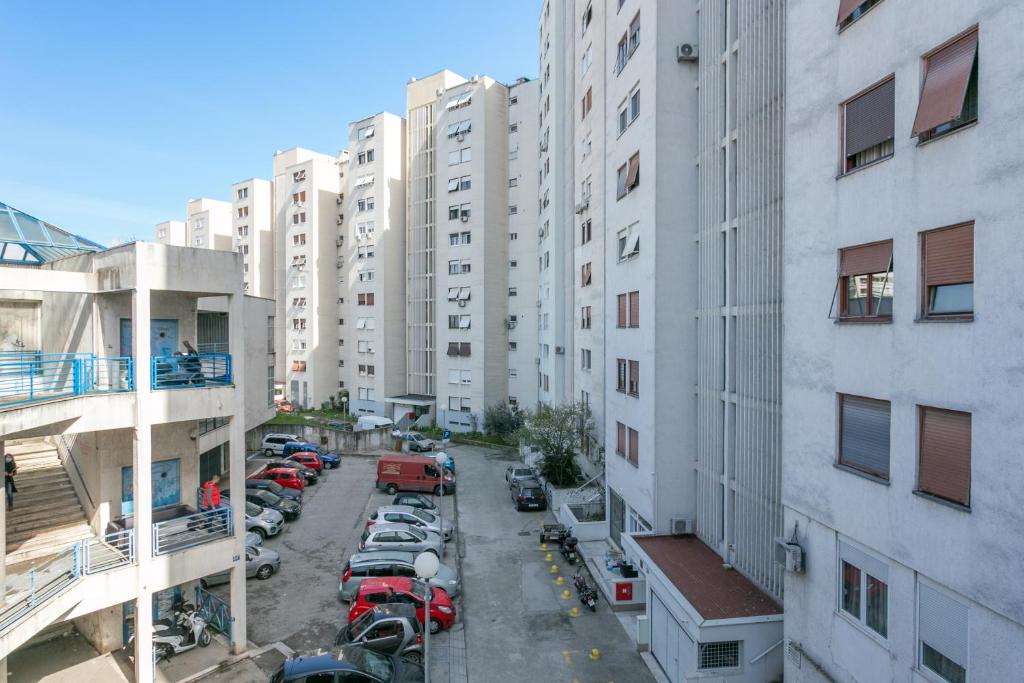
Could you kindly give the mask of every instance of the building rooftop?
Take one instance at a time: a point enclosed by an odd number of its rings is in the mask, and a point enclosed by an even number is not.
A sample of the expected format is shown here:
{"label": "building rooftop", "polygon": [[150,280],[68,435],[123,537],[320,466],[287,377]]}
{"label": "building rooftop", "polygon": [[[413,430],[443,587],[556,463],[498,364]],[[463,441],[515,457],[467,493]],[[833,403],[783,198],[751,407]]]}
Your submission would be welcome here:
{"label": "building rooftop", "polygon": [[632,536],[634,540],[657,567],[705,620],[729,619],[783,614],[782,607],[772,598],[739,572],[723,567],[723,559],[695,536]]}
{"label": "building rooftop", "polygon": [[38,266],[44,263],[87,252],[93,252],[103,249],[103,246],[29,215],[15,208],[0,202],[0,264],[9,265]]}

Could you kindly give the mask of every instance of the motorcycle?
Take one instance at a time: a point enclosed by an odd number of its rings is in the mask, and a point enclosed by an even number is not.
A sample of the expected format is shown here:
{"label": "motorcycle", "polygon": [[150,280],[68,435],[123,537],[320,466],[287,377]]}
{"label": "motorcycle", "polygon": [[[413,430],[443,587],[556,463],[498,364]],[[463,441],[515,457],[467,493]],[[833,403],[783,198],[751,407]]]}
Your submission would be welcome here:
{"label": "motorcycle", "polygon": [[589,585],[581,572],[577,572],[573,578],[573,582],[581,602],[591,609],[591,611],[596,611],[597,595],[596,590]]}
{"label": "motorcycle", "polygon": [[[173,619],[165,619],[154,622],[154,630],[152,638],[155,656],[157,661],[169,659],[173,656],[193,649],[197,646],[206,647],[212,642],[212,636],[203,617],[193,609],[194,608],[190,611],[184,609],[176,611]],[[134,643],[135,634],[133,634],[124,648],[129,650]]]}
{"label": "motorcycle", "polygon": [[560,551],[563,556],[568,561],[570,565],[574,565],[579,558],[577,547],[578,545],[578,540],[572,536],[567,536],[561,543]]}

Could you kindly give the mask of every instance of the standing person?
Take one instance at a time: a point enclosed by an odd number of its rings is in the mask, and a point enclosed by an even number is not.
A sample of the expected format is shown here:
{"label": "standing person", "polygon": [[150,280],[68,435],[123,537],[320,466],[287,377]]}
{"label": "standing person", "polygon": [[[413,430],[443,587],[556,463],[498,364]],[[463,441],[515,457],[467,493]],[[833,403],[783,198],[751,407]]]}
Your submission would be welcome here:
{"label": "standing person", "polygon": [[13,477],[17,474],[17,466],[13,456],[10,454],[5,454],[5,486],[8,510],[13,510],[14,494],[17,490]]}
{"label": "standing person", "polygon": [[[220,491],[218,485],[220,481],[220,475],[215,474],[203,485],[202,506],[204,510],[226,509],[226,505],[222,503]],[[226,528],[227,520],[227,514],[224,514],[224,523]]]}

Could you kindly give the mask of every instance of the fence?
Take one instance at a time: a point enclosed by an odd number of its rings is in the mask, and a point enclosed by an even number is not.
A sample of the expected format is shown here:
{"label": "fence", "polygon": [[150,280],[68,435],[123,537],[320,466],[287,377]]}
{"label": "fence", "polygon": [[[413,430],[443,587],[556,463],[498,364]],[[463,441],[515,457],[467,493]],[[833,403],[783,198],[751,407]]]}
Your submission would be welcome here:
{"label": "fence", "polygon": [[135,551],[134,530],[130,529],[109,533],[103,536],[82,541],[82,567],[84,574],[89,575],[135,563]]}
{"label": "fence", "polygon": [[0,407],[85,394],[130,391],[134,390],[134,363],[131,357],[98,358],[89,353],[49,354],[34,352],[0,352]]}
{"label": "fence", "polygon": [[157,556],[174,552],[229,537],[232,533],[231,507],[222,503],[222,507],[172,519],[153,524],[153,555]]}
{"label": "fence", "polygon": [[200,586],[195,587],[195,598],[196,608],[209,626],[223,634],[230,640],[231,636],[232,622],[229,606],[224,600],[204,589]]}
{"label": "fence", "polygon": [[29,614],[38,606],[46,602],[76,582],[81,577],[81,547],[79,543],[71,546],[50,561],[21,574],[8,575],[6,587],[6,603],[0,612],[0,634]]}
{"label": "fence", "polygon": [[230,385],[232,380],[232,361],[230,353],[202,353],[191,355],[167,355],[151,357],[152,389],[180,388],[212,385],[217,386]]}

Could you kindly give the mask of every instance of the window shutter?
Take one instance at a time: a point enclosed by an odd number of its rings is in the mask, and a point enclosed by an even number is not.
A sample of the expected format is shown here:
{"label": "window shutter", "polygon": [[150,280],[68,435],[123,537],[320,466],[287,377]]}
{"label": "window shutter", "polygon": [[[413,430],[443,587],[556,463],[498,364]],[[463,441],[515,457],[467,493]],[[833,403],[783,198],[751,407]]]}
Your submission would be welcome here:
{"label": "window shutter", "polygon": [[847,276],[887,272],[892,256],[892,240],[885,241],[845,248],[840,251],[841,259],[841,276]]}
{"label": "window shutter", "polygon": [[863,151],[894,137],[894,107],[895,79],[891,78],[845,104],[845,141],[844,154],[848,157]]}
{"label": "window shutter", "polygon": [[620,422],[617,422],[617,453],[625,455],[626,449],[626,434],[625,425]]}
{"label": "window shutter", "polygon": [[890,449],[890,402],[843,395],[842,400],[842,413],[841,417],[842,431],[840,442],[840,463],[889,479]]}
{"label": "window shutter", "polygon": [[629,292],[629,327],[639,327],[639,291]]}
{"label": "window shutter", "polygon": [[458,355],[463,356],[471,356],[471,343],[467,342],[459,343],[459,351]]}
{"label": "window shutter", "polygon": [[974,223],[930,231],[923,234],[924,279],[927,286],[965,283],[973,282]]}
{"label": "window shutter", "polygon": [[856,566],[871,576],[887,584],[889,583],[888,574],[888,565],[872,556],[852,546],[840,541],[840,559]]}
{"label": "window shutter", "polygon": [[639,177],[639,153],[635,153],[629,160],[629,168],[626,183],[626,187],[630,189],[634,187],[638,183]]}
{"label": "window shutter", "polygon": [[448,346],[447,355],[450,356],[455,356],[459,355],[459,343],[455,342],[449,342]]}
{"label": "window shutter", "polygon": [[971,414],[921,406],[920,420],[920,443],[919,488],[923,491],[965,505],[970,505],[971,451]]}
{"label": "window shutter", "polygon": [[973,31],[936,52],[925,59],[925,78],[921,91],[919,104],[912,131],[915,136],[958,117],[962,111],[968,84],[978,47],[978,33]]}
{"label": "window shutter", "polygon": [[617,298],[618,310],[617,327],[623,328],[627,326],[627,294],[620,294]]}
{"label": "window shutter", "polygon": [[629,453],[628,458],[631,463],[636,464],[638,463],[638,431],[629,428]]}
{"label": "window shutter", "polygon": [[629,392],[635,394],[639,393],[639,362],[634,360],[628,361],[629,377],[629,384],[628,388]]}
{"label": "window shutter", "polygon": [[838,14],[836,24],[839,25],[849,17],[865,0],[840,0]]}
{"label": "window shutter", "polygon": [[961,666],[967,669],[968,629],[969,610],[967,606],[928,585],[920,583],[918,587],[918,615],[920,640]]}

